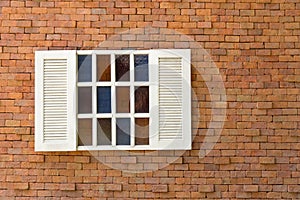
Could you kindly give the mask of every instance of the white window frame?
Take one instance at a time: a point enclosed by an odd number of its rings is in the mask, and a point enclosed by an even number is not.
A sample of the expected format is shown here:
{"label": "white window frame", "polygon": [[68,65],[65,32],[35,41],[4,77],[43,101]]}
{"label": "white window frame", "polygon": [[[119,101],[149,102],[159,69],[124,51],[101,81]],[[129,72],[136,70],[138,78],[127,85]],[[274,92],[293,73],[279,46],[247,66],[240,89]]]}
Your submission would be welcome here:
{"label": "white window frame", "polygon": [[[176,150],[191,149],[191,90],[190,86],[191,66],[190,62],[191,58],[191,51],[188,49],[160,49],[156,50],[103,50],[53,51],[36,51],[36,87],[35,91],[36,97],[36,137],[35,146],[36,151],[65,151],[88,150]],[[43,62],[44,57],[59,58],[63,55],[68,58],[68,73],[69,87],[74,93],[69,93],[68,98],[72,105],[68,105],[68,120],[70,127],[68,134],[70,136],[67,141],[62,142],[60,146],[56,143],[46,142],[43,139],[43,113],[41,110],[43,110],[43,84],[43,71],[41,66]],[[182,84],[182,97],[182,129],[182,139],[171,140],[159,140],[159,118],[158,120],[159,107],[158,97],[159,93],[159,83],[157,65],[159,57],[172,57],[181,58],[182,62],[182,75],[184,80],[187,84]],[[93,121],[92,146],[77,146],[77,120],[81,118],[91,118]],[[105,145],[97,146],[97,118],[102,117],[111,118],[112,122],[112,145]],[[115,82],[115,55],[120,55],[123,54],[130,54],[130,82]],[[79,86],[87,86],[92,87],[92,114],[77,114],[77,90]],[[92,55],[92,83],[77,82],[77,55]],[[124,117],[127,116],[131,119],[130,135],[131,145],[116,145],[116,124],[114,120],[117,117]],[[110,83],[106,82],[102,83],[96,81],[96,55],[111,55],[111,79]],[[149,54],[148,60],[149,62],[148,72],[149,78],[148,82],[142,82],[134,81],[134,54]],[[134,113],[135,102],[134,99],[134,86],[149,86],[149,113]],[[135,117],[145,118],[149,118],[149,145],[134,145],[135,139],[134,121]],[[97,114],[97,86],[111,86],[111,91],[112,113]],[[115,90],[116,86],[130,86],[130,113],[116,113],[116,107]],[[67,148],[65,143],[72,143]],[[75,85],[74,82],[74,75],[75,77]]]}

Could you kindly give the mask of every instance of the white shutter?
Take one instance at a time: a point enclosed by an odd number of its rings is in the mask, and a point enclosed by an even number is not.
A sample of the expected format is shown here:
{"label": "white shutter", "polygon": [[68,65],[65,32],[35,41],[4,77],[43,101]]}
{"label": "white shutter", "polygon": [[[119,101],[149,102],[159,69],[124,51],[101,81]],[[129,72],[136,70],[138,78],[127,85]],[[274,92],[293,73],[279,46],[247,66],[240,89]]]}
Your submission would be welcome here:
{"label": "white shutter", "polygon": [[70,50],[66,51],[37,51],[35,54],[35,151],[72,151],[76,150],[76,109],[75,105],[76,95],[76,51]]}
{"label": "white shutter", "polygon": [[191,69],[190,58],[190,50],[185,49],[175,50],[155,50],[151,51],[149,56],[150,64],[150,73],[151,91],[150,104],[151,108],[150,145],[150,149],[191,149],[191,86],[190,73]]}

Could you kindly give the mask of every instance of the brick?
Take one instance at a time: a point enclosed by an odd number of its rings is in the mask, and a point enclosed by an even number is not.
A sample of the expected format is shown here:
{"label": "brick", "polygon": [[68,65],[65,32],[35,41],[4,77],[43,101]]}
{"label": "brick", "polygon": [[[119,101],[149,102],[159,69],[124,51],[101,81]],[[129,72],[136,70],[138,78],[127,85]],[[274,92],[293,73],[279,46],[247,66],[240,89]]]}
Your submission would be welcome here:
{"label": "brick", "polygon": [[212,26],[211,22],[198,22],[197,26],[200,28],[211,28]]}
{"label": "brick", "polygon": [[106,191],[122,191],[122,185],[120,184],[106,184]]}
{"label": "brick", "polygon": [[13,183],[13,189],[18,190],[28,190],[29,188],[29,183]]}
{"label": "brick", "polygon": [[273,157],[260,157],[259,160],[260,163],[263,164],[274,164],[275,162],[275,158]]}
{"label": "brick", "polygon": [[65,191],[75,191],[76,190],[75,185],[76,184],[60,184],[60,190]]}
{"label": "brick", "polygon": [[298,185],[288,185],[288,192],[295,193],[299,193],[300,189],[300,186]]}
{"label": "brick", "polygon": [[225,41],[228,42],[239,42],[239,36],[225,36]]}
{"label": "brick", "polygon": [[215,185],[199,185],[198,188],[199,193],[200,192],[204,192],[208,193],[213,192],[215,191],[214,186]]}
{"label": "brick", "polygon": [[121,163],[136,163],[137,162],[136,157],[121,157]]}
{"label": "brick", "polygon": [[244,191],[247,192],[258,192],[258,185],[244,185],[243,188],[244,186]]}
{"label": "brick", "polygon": [[160,184],[161,185],[153,185],[152,188],[152,192],[155,193],[164,193],[168,192],[168,185],[164,185]]}

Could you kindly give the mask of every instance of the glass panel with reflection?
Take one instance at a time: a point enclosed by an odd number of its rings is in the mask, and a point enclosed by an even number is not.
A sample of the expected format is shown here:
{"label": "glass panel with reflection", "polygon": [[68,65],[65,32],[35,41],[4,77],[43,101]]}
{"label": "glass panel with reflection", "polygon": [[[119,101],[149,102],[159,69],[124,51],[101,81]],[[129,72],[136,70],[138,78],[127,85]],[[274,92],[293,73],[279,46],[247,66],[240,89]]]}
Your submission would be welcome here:
{"label": "glass panel with reflection", "polygon": [[92,113],[92,87],[78,87],[78,112],[79,114],[86,113]]}
{"label": "glass panel with reflection", "polygon": [[119,145],[130,145],[130,118],[117,118],[116,121],[116,144]]}
{"label": "glass panel with reflection", "polygon": [[116,87],[116,112],[119,113],[130,113],[130,87],[124,86],[120,86],[122,87]]}
{"label": "glass panel with reflection", "polygon": [[130,66],[130,59],[129,55],[116,55],[115,63],[116,71],[116,81],[129,81],[130,79],[130,72],[129,74]]}
{"label": "glass panel with reflection", "polygon": [[147,86],[143,86],[139,87],[135,87],[135,113],[149,113],[149,87]]}
{"label": "glass panel with reflection", "polygon": [[135,145],[149,145],[149,118],[135,118]]}
{"label": "glass panel with reflection", "polygon": [[97,113],[111,113],[111,87],[109,86],[106,86],[102,87],[97,87]]}
{"label": "glass panel with reflection", "polygon": [[79,55],[78,58],[78,82],[91,82],[92,80],[92,56],[90,55]]}
{"label": "glass panel with reflection", "polygon": [[97,55],[97,81],[111,81],[111,63],[110,65],[111,60],[110,55]]}
{"label": "glass panel with reflection", "polygon": [[97,119],[97,144],[100,145],[111,145],[111,118],[100,118],[102,119]]}
{"label": "glass panel with reflection", "polygon": [[148,55],[134,55],[134,77],[135,81],[147,81],[149,80],[148,75]]}
{"label": "glass panel with reflection", "polygon": [[78,119],[78,145],[81,146],[85,146],[92,145],[92,119]]}

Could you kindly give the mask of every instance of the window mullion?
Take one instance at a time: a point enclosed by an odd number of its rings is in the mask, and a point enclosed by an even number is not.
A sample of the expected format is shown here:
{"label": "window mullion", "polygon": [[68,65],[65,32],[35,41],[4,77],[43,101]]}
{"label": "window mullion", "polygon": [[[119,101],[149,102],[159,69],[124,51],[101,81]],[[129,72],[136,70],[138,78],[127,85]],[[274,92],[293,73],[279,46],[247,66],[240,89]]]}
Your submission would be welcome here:
{"label": "window mullion", "polygon": [[115,84],[116,78],[115,80],[116,75],[115,70],[115,54],[111,54],[111,88],[111,105],[112,111],[111,109],[112,115],[112,125],[111,130],[112,128],[111,134],[112,146],[116,146],[116,88]]}
{"label": "window mullion", "polygon": [[97,66],[96,54],[94,52],[92,55],[92,98],[93,96],[92,101],[92,146],[97,146],[97,120],[96,116],[97,112],[97,89],[96,84],[97,68],[96,70]]}
{"label": "window mullion", "polygon": [[135,89],[134,86],[134,55],[132,52],[130,55],[130,116],[131,120],[130,129],[130,141],[131,147],[134,147],[135,145],[135,121],[134,117],[135,107],[134,90]]}

